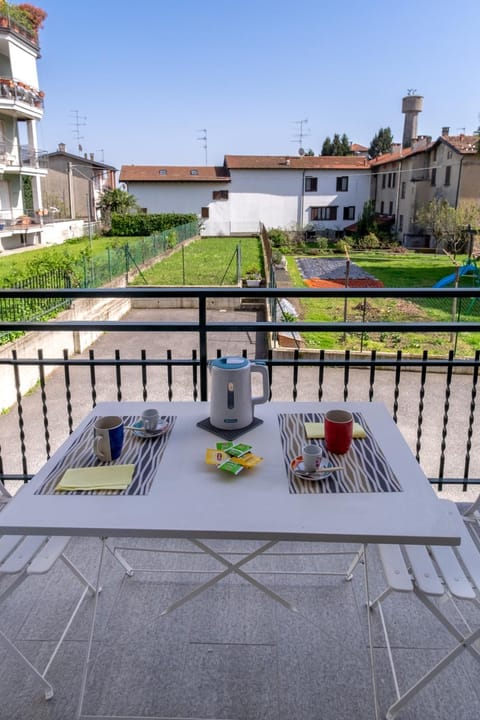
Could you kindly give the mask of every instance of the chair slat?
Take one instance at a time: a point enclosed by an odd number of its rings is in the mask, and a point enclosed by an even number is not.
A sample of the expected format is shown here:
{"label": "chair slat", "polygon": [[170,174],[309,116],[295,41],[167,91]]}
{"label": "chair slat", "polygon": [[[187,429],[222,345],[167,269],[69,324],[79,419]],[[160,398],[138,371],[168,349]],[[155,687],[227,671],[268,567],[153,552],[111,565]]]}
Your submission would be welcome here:
{"label": "chair slat", "polygon": [[26,567],[41,547],[46,541],[45,536],[26,536],[20,543],[0,567],[0,572],[8,574],[12,574],[20,572]]}
{"label": "chair slat", "polygon": [[472,584],[466,576],[452,548],[446,547],[432,547],[431,552],[441,572],[446,584],[452,595],[461,599],[475,599],[475,593],[472,587]]}
{"label": "chair slat", "polygon": [[2,571],[1,564],[11,553],[14,549],[22,540],[25,537],[21,535],[11,535],[9,536],[2,536],[0,539],[0,572]]}
{"label": "chair slat", "polygon": [[384,572],[387,582],[391,589],[401,592],[411,592],[413,587],[412,579],[404,560],[400,547],[397,545],[379,545],[378,549]]}
{"label": "chair slat", "polygon": [[436,569],[427,550],[424,546],[415,546],[409,545],[404,547],[414,576],[416,584],[419,589],[427,594],[437,596],[441,596],[445,593],[445,588],[439,577]]}
{"label": "chair slat", "polygon": [[51,569],[53,565],[62,554],[66,548],[71,538],[62,536],[58,536],[50,538],[33,559],[27,570],[27,575],[38,574],[42,574],[47,572]]}

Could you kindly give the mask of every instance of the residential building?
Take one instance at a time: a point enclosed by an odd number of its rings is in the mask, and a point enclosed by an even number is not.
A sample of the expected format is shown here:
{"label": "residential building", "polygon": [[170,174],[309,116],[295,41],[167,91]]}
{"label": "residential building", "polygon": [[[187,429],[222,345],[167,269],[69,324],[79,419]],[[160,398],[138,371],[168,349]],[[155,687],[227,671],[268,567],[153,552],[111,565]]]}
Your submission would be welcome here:
{"label": "residential building", "polygon": [[48,154],[48,174],[42,181],[42,187],[46,205],[52,213],[61,218],[83,218],[89,221],[96,221],[99,217],[98,203],[101,195],[105,190],[116,188],[116,169],[112,166],[97,161],[92,153],[81,156],[67,152],[65,143],[59,143],[57,151]]}
{"label": "residential building", "polygon": [[432,240],[416,222],[417,211],[433,200],[446,200],[451,206],[456,207],[463,201],[480,201],[480,155],[477,151],[478,136],[468,135],[450,136],[448,128],[443,128],[442,134],[434,143],[427,137],[418,139],[412,146],[390,154],[381,156],[372,161],[372,194],[376,213],[392,215],[394,233],[399,241],[408,246],[431,246]]}
{"label": "residential building", "polygon": [[358,218],[370,194],[370,171],[368,159],[362,156],[331,157],[325,156],[250,156],[226,155],[222,167],[122,166],[119,179],[146,212],[194,212],[203,218],[203,234],[208,235],[225,235],[257,232],[261,221],[265,226],[289,229],[310,227],[313,231],[333,236],[343,233],[344,229]]}
{"label": "residential building", "polygon": [[43,206],[40,180],[47,174],[45,153],[39,150],[37,139],[37,122],[43,117],[43,101],[44,93],[40,90],[37,72],[37,61],[40,55],[38,33],[10,18],[7,13],[0,9],[0,250],[15,247],[22,244],[41,243],[43,219]]}

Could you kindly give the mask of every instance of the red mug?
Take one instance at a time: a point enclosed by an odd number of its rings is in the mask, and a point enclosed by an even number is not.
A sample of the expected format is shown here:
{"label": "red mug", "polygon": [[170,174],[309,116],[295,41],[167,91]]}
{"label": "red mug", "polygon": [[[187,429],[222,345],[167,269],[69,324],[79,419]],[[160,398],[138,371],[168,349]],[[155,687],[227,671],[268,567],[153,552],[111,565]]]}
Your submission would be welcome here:
{"label": "red mug", "polygon": [[325,439],[325,443],[327,450],[335,454],[343,454],[347,452],[351,444],[353,433],[353,417],[350,412],[342,410],[331,410],[326,413],[324,423]]}

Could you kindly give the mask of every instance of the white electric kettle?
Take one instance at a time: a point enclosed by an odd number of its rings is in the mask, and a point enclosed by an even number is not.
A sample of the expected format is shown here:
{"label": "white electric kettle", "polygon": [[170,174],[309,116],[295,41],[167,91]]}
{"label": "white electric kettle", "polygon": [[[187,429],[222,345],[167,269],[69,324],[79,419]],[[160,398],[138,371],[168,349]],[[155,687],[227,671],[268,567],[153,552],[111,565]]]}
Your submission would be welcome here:
{"label": "white electric kettle", "polygon": [[[254,405],[267,402],[269,393],[267,369],[265,365],[254,363],[243,357],[222,357],[210,362],[211,378],[210,422],[212,426],[223,429],[236,429],[246,427],[252,423],[254,418]],[[257,397],[252,397],[251,376],[253,372],[261,373],[263,380],[263,394]]]}

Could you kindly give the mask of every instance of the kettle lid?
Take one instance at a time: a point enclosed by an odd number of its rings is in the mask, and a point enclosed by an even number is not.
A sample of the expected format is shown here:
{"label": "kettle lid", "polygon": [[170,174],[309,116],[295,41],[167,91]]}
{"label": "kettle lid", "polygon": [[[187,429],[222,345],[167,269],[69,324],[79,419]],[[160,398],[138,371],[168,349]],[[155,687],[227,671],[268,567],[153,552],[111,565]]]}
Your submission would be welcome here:
{"label": "kettle lid", "polygon": [[234,370],[241,369],[247,367],[250,363],[249,359],[238,356],[232,356],[228,357],[222,357],[211,361],[211,367],[219,368],[225,370]]}

